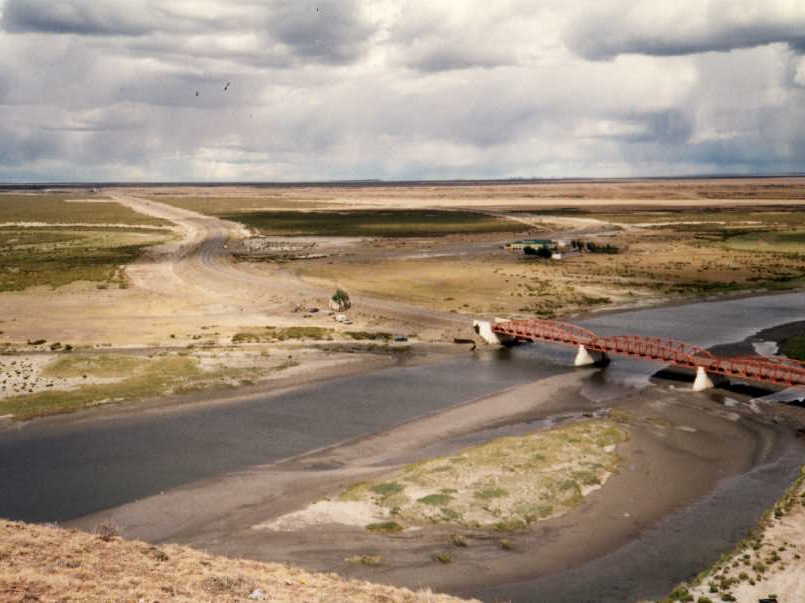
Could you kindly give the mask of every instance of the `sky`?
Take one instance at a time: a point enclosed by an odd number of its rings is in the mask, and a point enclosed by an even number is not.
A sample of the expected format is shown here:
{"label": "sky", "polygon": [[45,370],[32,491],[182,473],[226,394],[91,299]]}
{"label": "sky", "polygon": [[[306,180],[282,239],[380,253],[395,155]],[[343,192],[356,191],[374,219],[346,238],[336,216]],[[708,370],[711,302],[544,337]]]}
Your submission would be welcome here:
{"label": "sky", "polygon": [[805,172],[805,0],[494,0],[0,0],[0,181],[286,181],[678,176],[690,174],[757,174]]}

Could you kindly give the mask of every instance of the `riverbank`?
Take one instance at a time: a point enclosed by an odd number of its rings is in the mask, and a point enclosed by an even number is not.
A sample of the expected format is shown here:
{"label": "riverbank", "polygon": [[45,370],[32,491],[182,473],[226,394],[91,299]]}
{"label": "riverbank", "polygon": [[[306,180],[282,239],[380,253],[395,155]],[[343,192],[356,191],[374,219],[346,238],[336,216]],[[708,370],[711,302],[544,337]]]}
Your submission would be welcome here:
{"label": "riverbank", "polygon": [[[342,575],[414,588],[424,586],[468,596],[494,585],[521,581],[578,567],[627,544],[651,524],[710,492],[720,480],[744,473],[756,464],[772,462],[788,444],[782,430],[761,420],[717,406],[707,396],[665,388],[620,399],[615,416],[629,432],[630,440],[617,448],[623,468],[568,515],[538,523],[533,530],[505,532],[478,530],[459,531],[465,546],[456,546],[454,526],[387,535],[356,527],[332,524],[319,525],[272,533],[258,527],[358,482],[389,474],[404,464],[458,451],[469,442],[482,442],[501,435],[538,430],[576,419],[601,408],[578,394],[596,372],[592,369],[548,378],[470,402],[385,432],[280,463],[198,483],[69,523],[87,529],[101,522],[114,522],[124,535],[148,540],[177,542],[228,556],[243,556],[265,561],[286,561],[308,569],[334,571]],[[438,554],[449,552],[449,564],[438,560]]]}
{"label": "riverbank", "polygon": [[[124,416],[162,412],[168,413],[208,405],[228,404],[259,395],[275,395],[301,387],[346,377],[363,375],[394,366],[414,366],[441,362],[467,352],[467,346],[454,344],[414,343],[403,345],[369,345],[361,343],[337,342],[323,346],[297,344],[243,347],[225,350],[205,349],[193,354],[184,350],[152,348],[129,351],[122,349],[92,351],[92,358],[103,360],[106,355],[134,359],[171,356],[195,359],[199,355],[213,357],[219,366],[227,355],[235,358],[224,360],[239,370],[235,380],[226,375],[220,376],[210,370],[210,377],[221,382],[208,382],[198,387],[180,385],[177,389],[180,393],[141,397],[130,400],[120,397],[113,397],[70,408],[57,407],[39,414],[0,414],[0,431],[22,429],[19,419],[38,425],[67,425]],[[73,357],[43,352],[35,354],[20,353],[4,355],[4,362],[12,368],[34,366],[39,370],[19,371],[16,380],[31,382],[31,392],[47,391],[53,395],[60,392],[44,388],[49,382],[36,374],[56,360]],[[112,380],[80,375],[74,381],[79,385],[104,383]],[[15,380],[15,375],[8,375],[7,380]],[[4,398],[0,393],[0,411]]]}

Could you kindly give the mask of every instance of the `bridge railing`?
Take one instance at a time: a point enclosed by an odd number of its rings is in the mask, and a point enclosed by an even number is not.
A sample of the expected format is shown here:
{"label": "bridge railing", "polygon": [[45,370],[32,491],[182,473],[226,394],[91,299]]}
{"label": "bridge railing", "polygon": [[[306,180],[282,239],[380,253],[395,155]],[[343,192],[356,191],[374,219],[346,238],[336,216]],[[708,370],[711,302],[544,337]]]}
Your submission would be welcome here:
{"label": "bridge railing", "polygon": [[521,341],[535,341],[539,340],[570,345],[582,345],[586,350],[609,354],[631,356],[665,363],[687,368],[703,368],[706,372],[743,379],[785,385],[805,385],[805,364],[788,358],[742,356],[722,357],[714,355],[703,347],[671,339],[631,335],[599,336],[591,330],[565,322],[536,319],[526,320],[516,320],[498,323],[492,327],[493,332]]}

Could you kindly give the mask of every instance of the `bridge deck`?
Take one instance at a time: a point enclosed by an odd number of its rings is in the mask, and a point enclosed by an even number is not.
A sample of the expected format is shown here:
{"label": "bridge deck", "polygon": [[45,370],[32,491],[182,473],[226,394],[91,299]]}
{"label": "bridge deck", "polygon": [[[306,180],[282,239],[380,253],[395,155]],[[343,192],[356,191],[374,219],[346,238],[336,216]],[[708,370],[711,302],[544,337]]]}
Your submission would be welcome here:
{"label": "bridge deck", "polygon": [[789,386],[805,385],[805,364],[787,358],[740,356],[723,357],[714,355],[702,347],[670,339],[629,335],[609,336],[600,336],[589,330],[573,324],[556,321],[534,319],[530,320],[517,320],[499,323],[492,326],[492,332],[520,341],[544,341],[569,345],[582,345],[588,350],[606,354],[628,356],[693,369],[701,367],[709,373],[758,382]]}

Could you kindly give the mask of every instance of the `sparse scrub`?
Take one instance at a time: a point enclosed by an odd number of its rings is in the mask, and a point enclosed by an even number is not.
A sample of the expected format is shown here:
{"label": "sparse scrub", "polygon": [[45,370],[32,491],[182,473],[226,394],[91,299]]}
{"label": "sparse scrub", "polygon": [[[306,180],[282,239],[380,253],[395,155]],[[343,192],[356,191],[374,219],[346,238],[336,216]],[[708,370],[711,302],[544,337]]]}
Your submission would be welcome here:
{"label": "sparse scrub", "polygon": [[439,552],[433,554],[433,559],[443,564],[450,564],[453,560],[452,554],[449,552]]}
{"label": "sparse scrub", "polygon": [[[76,281],[96,282],[101,288],[112,284],[124,287],[126,282],[120,267],[136,260],[146,247],[163,239],[158,233],[151,232],[144,243],[142,236],[134,237],[126,231],[70,231],[70,235],[62,234],[62,242],[55,244],[44,244],[36,242],[36,233],[40,233],[47,240],[51,233],[46,230],[37,229],[33,232],[25,231],[27,243],[21,244],[7,237],[5,247],[0,242],[0,250],[3,256],[3,265],[0,269],[0,291],[17,291],[36,286],[60,287]],[[10,231],[0,231],[5,235]]]}
{"label": "sparse scrub", "polygon": [[[380,481],[359,483],[343,492],[339,499],[370,502],[382,509],[392,509],[395,519],[403,525],[426,525],[444,523],[470,528],[483,528],[501,531],[523,530],[536,521],[563,513],[579,504],[584,497],[576,477],[580,472],[590,482],[594,475],[602,484],[617,465],[619,459],[610,447],[625,440],[627,432],[612,422],[598,420],[581,422],[528,436],[499,438],[449,457],[438,458],[411,464]],[[418,492],[415,498],[407,492]]]}
{"label": "sparse scrub", "polygon": [[366,526],[366,529],[370,531],[386,533],[394,533],[402,531],[403,527],[398,523],[394,521],[387,521],[383,522],[379,522],[371,523]]}
{"label": "sparse scrub", "polygon": [[63,390],[55,389],[10,397],[0,401],[0,414],[10,414],[19,420],[74,411],[100,404],[135,400],[173,393],[185,393],[198,390],[218,383],[225,378],[237,379],[245,376],[247,371],[240,369],[223,369],[215,371],[202,371],[196,358],[175,355],[158,357],[150,359],[117,355],[71,355],[61,357],[42,371],[49,377],[79,378],[84,379],[90,377],[116,380],[97,383],[89,382],[74,389]]}

